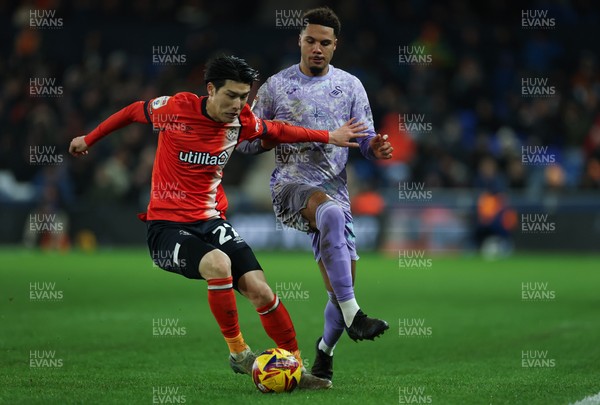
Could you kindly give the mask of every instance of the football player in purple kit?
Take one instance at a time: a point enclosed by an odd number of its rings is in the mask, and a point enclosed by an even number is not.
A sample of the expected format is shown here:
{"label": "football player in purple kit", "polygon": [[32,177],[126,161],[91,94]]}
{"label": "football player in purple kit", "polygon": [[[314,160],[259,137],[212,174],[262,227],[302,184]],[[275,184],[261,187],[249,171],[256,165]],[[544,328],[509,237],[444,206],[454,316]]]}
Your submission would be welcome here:
{"label": "football player in purple kit", "polygon": [[[352,340],[374,339],[389,328],[387,322],[369,317],[361,310],[354,294],[354,276],[358,257],[355,246],[355,238],[345,171],[349,152],[348,148],[316,143],[302,143],[282,145],[258,140],[239,144],[238,149],[241,153],[257,154],[275,147],[276,165],[270,184],[276,217],[285,225],[309,233],[315,258],[320,268],[329,297],[324,313],[325,319],[323,336],[318,338],[316,359],[311,370],[314,375],[331,380],[333,375],[333,349],[345,330]],[[304,24],[299,35],[301,62],[270,77],[260,88],[252,108],[256,115],[264,119],[279,120],[314,129],[334,130],[352,117],[368,126],[367,136],[358,140],[361,153],[368,159],[389,159],[393,150],[385,135],[375,134],[368,98],[362,83],[354,76],[329,64],[336,47],[341,24],[334,12],[325,6],[307,11],[303,17]]]}

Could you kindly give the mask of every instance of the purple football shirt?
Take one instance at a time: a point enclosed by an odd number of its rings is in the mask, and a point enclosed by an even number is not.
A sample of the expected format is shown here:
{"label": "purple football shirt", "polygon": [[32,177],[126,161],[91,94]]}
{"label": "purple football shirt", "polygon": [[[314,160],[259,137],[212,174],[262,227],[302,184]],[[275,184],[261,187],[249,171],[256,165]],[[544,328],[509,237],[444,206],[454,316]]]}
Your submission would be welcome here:
{"label": "purple football shirt", "polygon": [[[371,110],[366,92],[358,78],[331,65],[326,76],[312,77],[304,75],[296,64],[272,76],[260,87],[252,107],[253,112],[260,118],[267,119],[285,120],[295,125],[322,130],[335,130],[353,117],[367,125],[367,136],[357,140],[363,155],[369,159],[375,159],[369,147],[369,140],[375,135]],[[272,174],[270,183],[273,196],[277,195],[281,186],[291,183],[301,183],[320,187],[340,204],[344,210],[350,210],[350,202],[346,184],[346,171],[349,149],[329,144],[307,142],[303,143],[277,145],[275,149],[276,168]]]}

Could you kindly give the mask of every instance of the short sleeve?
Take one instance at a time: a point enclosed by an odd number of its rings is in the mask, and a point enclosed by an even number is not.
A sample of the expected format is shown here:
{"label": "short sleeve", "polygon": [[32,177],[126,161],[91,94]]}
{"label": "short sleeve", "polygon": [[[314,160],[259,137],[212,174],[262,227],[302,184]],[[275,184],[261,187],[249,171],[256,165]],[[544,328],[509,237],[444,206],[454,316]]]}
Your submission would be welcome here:
{"label": "short sleeve", "polygon": [[273,102],[273,97],[272,93],[270,89],[270,79],[268,79],[259,89],[251,107],[252,110],[255,115],[263,119],[273,119],[275,114],[274,115]]}

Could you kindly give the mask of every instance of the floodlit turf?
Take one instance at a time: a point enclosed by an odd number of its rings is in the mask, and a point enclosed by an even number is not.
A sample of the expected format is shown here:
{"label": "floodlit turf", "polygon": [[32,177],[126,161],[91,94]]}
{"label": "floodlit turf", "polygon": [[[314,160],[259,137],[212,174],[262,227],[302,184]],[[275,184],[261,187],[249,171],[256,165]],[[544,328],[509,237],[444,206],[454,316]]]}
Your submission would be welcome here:
{"label": "floodlit turf", "polygon": [[[290,394],[263,395],[253,385],[250,377],[234,374],[227,364],[227,348],[207,307],[205,282],[188,280],[153,267],[146,250],[58,254],[3,249],[0,253],[0,404],[142,404],[165,403],[208,404],[391,404],[414,403],[451,404],[568,404],[600,391],[600,261],[598,256],[533,255],[492,262],[473,257],[431,258],[431,267],[399,267],[398,258],[364,254],[358,266],[357,296],[366,313],[388,319],[391,329],[378,341],[354,343],[345,334],[336,350],[334,388],[325,392],[296,391]],[[309,363],[313,360],[315,339],[322,331],[322,313],[326,298],[320,276],[308,253],[257,253],[273,289],[279,290],[296,325],[299,342]],[[254,351],[273,347],[248,301],[238,296],[241,328]],[[530,287],[532,300],[523,301],[523,282]],[[153,330],[153,322],[159,322],[158,330]]]}

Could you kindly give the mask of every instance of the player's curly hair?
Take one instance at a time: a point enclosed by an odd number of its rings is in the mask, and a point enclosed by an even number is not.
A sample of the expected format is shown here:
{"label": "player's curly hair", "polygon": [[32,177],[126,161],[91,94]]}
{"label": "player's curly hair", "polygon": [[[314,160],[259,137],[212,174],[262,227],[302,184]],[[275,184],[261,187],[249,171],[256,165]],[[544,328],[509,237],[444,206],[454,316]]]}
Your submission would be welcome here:
{"label": "player's curly hair", "polygon": [[[313,24],[320,25],[333,28],[335,37],[339,36],[341,29],[341,23],[338,17],[333,10],[328,7],[320,7],[313,9],[309,10],[304,13],[303,20],[308,24]],[[304,25],[301,31],[302,31],[307,27]]]}
{"label": "player's curly hair", "polygon": [[206,65],[204,79],[206,84],[212,82],[217,91],[224,85],[226,80],[230,80],[247,84],[252,85],[254,81],[257,81],[259,77],[258,71],[250,66],[245,60],[231,55],[222,55],[209,60]]}

